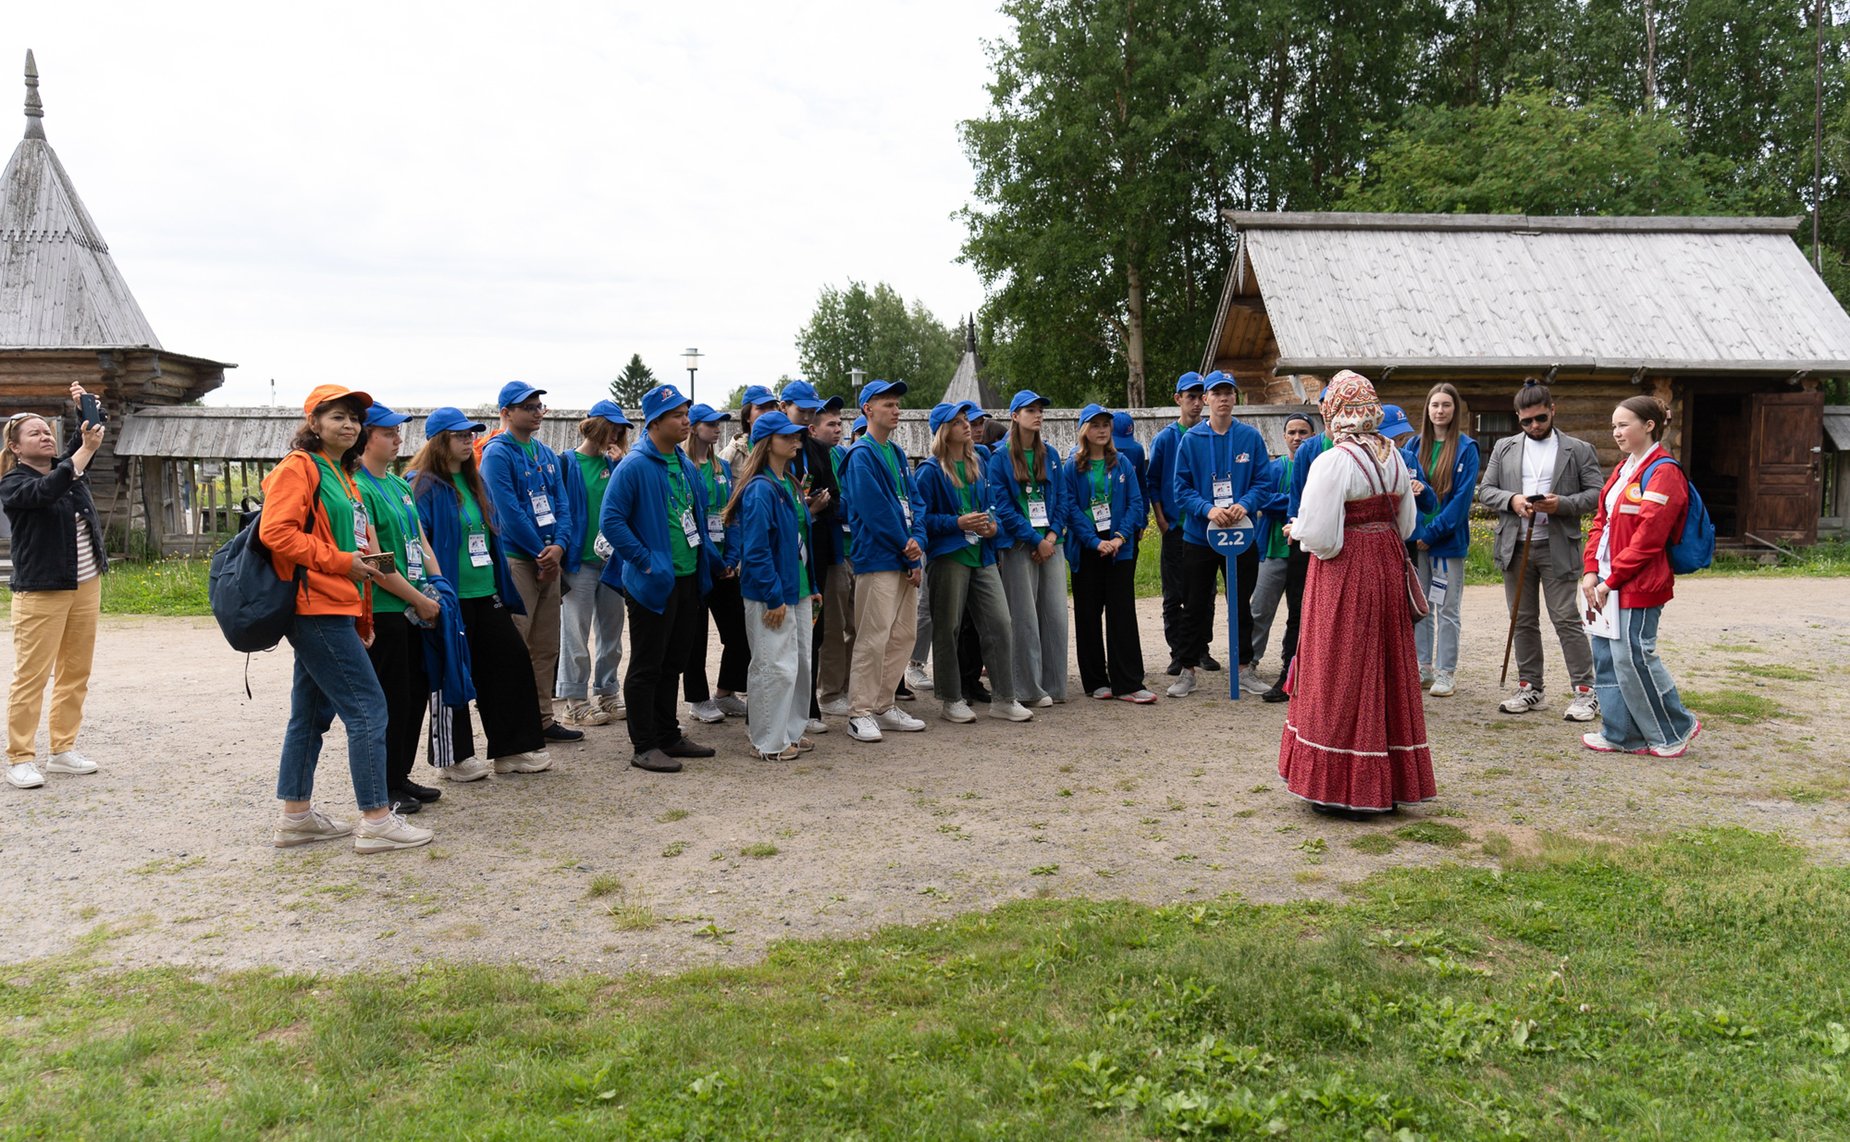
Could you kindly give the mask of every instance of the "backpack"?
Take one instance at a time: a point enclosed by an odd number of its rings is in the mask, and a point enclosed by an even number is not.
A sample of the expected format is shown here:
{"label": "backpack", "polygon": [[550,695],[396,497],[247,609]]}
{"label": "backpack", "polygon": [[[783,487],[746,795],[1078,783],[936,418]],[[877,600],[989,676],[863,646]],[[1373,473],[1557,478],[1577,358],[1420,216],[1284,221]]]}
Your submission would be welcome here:
{"label": "backpack", "polygon": [[[1683,521],[1676,537],[1666,550],[1674,574],[1690,574],[1707,568],[1711,565],[1716,547],[1716,528],[1696,487],[1685,478],[1688,488],[1688,503]],[[1639,479],[1641,494],[1654,470],[1665,464],[1680,466],[1673,458],[1663,457],[1647,466]]]}
{"label": "backpack", "polygon": [[[289,630],[294,620],[297,592],[306,590],[306,568],[298,564],[293,579],[281,579],[276,574],[269,549],[259,537],[260,507],[236,534],[214,553],[210,562],[208,593],[212,613],[232,649],[246,653],[272,650]],[[313,531],[312,507],[303,531]],[[319,496],[319,475],[313,495]]]}

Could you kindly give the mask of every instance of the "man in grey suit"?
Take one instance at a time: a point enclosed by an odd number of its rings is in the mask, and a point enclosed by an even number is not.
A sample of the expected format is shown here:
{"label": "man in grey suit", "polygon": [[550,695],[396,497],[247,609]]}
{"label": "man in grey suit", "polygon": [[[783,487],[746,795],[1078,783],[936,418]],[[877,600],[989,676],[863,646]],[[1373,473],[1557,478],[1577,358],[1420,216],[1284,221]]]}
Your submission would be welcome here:
{"label": "man in grey suit", "polygon": [[[1514,651],[1520,679],[1517,690],[1500,704],[1501,711],[1518,714],[1541,708],[1545,700],[1540,608],[1544,601],[1559,639],[1574,693],[1563,719],[1582,723],[1599,717],[1599,704],[1593,690],[1594,670],[1590,646],[1582,625],[1576,587],[1582,569],[1583,545],[1580,518],[1594,511],[1602,486],[1602,473],[1593,445],[1554,428],[1554,401],[1546,385],[1528,377],[1514,400],[1522,433],[1497,441],[1479,482],[1478,501],[1499,512],[1495,536],[1495,562],[1503,573],[1507,603],[1514,609]],[[1521,538],[1532,517],[1535,526],[1517,605]]]}

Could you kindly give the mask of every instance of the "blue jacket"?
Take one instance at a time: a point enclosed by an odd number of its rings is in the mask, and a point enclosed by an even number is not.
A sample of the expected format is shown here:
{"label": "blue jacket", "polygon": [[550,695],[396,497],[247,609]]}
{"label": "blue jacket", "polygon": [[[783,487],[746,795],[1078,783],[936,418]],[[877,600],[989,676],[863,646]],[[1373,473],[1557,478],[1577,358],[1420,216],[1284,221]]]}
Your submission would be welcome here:
{"label": "blue jacket", "polygon": [[1173,476],[1177,452],[1184,431],[1179,420],[1162,429],[1155,437],[1150,448],[1146,473],[1146,483],[1153,506],[1160,506],[1166,521],[1173,526],[1179,525],[1181,512],[1174,493]]}
{"label": "blue jacket", "polygon": [[[558,456],[536,437],[528,442],[535,452],[531,460],[509,432],[500,433],[489,440],[482,451],[481,471],[502,537],[510,555],[534,559],[543,547],[554,544],[561,546],[569,560],[572,554],[576,526],[565,491]],[[536,492],[546,496],[555,519],[548,525],[537,524],[531,496]]]}
{"label": "blue jacket", "polygon": [[462,707],[478,697],[472,679],[472,664],[458,598],[451,582],[441,577],[429,579],[429,585],[436,595],[442,612],[433,625],[422,629],[424,662],[432,693],[440,692],[442,704],[451,709]]}
{"label": "blue jacket", "polygon": [[1262,560],[1266,559],[1274,541],[1283,525],[1292,517],[1287,513],[1293,481],[1287,479],[1288,468],[1295,472],[1295,457],[1289,466],[1284,457],[1272,459],[1261,480],[1269,492],[1263,504],[1256,537]]}
{"label": "blue jacket", "polygon": [[1134,436],[1120,436],[1113,433],[1112,442],[1119,453],[1130,461],[1147,514],[1151,494],[1148,476],[1148,461],[1144,447]]}
{"label": "blue jacket", "polygon": [[[936,456],[925,460],[915,474],[926,537],[925,547],[928,561],[957,553],[971,546],[956,521],[965,511],[962,498]],[[973,463],[967,465],[974,480],[975,511],[989,511],[995,505],[996,495],[980,453]],[[975,546],[979,553],[980,565],[987,566],[996,562],[995,541],[983,538]]]}
{"label": "blue jacket", "polygon": [[900,469],[899,477],[912,510],[912,526],[906,527],[892,468],[868,435],[849,449],[843,466],[842,485],[852,535],[850,556],[856,574],[890,571],[906,571],[923,563],[906,559],[903,553],[907,542],[915,539],[923,550],[926,539],[918,489],[903,449],[893,443]]}
{"label": "blue jacket", "polygon": [[[463,552],[464,530],[461,518],[461,500],[451,482],[433,479],[421,487],[417,472],[406,472],[406,479],[413,486],[420,519],[440,566],[446,569],[444,576],[454,585],[460,572],[455,563],[466,556]],[[503,605],[512,613],[526,615],[524,604],[512,581],[499,532],[499,512],[488,532],[489,551],[495,574],[496,592]]]}
{"label": "blue jacket", "polygon": [[[1116,553],[1112,562],[1135,561],[1137,553],[1137,534],[1147,518],[1145,503],[1131,458],[1121,453],[1109,478],[1111,519],[1110,530],[1102,538],[1121,535],[1128,540]],[[1076,449],[1068,455],[1064,476],[1067,486],[1064,498],[1068,514],[1065,554],[1070,565],[1077,570],[1086,556],[1096,553],[1101,538],[1092,515],[1091,502],[1092,483],[1090,469],[1082,471],[1075,462]]]}
{"label": "blue jacket", "polygon": [[[600,529],[615,555],[606,565],[599,582],[622,590],[628,598],[660,615],[676,583],[667,529],[681,524],[668,518],[670,483],[665,457],[656,448],[652,438],[645,434],[617,466],[601,508]],[[675,450],[690,492],[696,528],[704,528],[706,505],[704,488],[686,455],[678,446]],[[695,578],[701,595],[708,594],[719,561],[705,539],[695,550]]]}
{"label": "blue jacket", "polygon": [[813,594],[818,588],[813,545],[799,553],[799,513],[807,513],[807,507],[792,499],[770,473],[761,471],[747,484],[741,496],[736,524],[727,533],[744,552],[740,566],[740,584],[743,597],[771,608],[798,603],[809,596],[802,594],[799,560],[807,561]]}
{"label": "blue jacket", "polygon": [[[1415,501],[1421,515],[1409,541],[1427,543],[1430,555],[1441,558],[1460,558],[1467,554],[1470,538],[1470,510],[1474,501],[1480,463],[1478,446],[1470,436],[1460,435],[1452,475],[1452,487],[1441,503],[1436,501],[1437,494],[1429,490]],[[1431,481],[1425,468],[1417,437],[1401,453],[1414,477],[1430,487]]]}
{"label": "blue jacket", "polygon": [[993,446],[987,468],[998,516],[999,533],[996,542],[1000,551],[1022,544],[1038,545],[1044,536],[1053,538],[1057,546],[1063,541],[1068,515],[1066,505],[1067,489],[1059,454],[1051,447],[1043,433],[1040,444],[1045,451],[1049,479],[1043,491],[1048,514],[1048,526],[1040,529],[1033,527],[1017,502],[1022,486],[1016,481],[1010,438],[1006,436]]}
{"label": "blue jacket", "polygon": [[[595,526],[602,504],[594,505],[588,503],[588,491],[579,462],[576,457],[569,453],[558,459],[564,493],[563,499],[569,508],[573,529],[570,543],[566,546],[563,564],[567,575],[580,570],[587,529]],[[613,471],[617,464],[605,458],[606,471]]]}
{"label": "blue jacket", "polygon": [[1225,434],[1216,435],[1205,417],[1182,437],[1172,480],[1176,502],[1183,515],[1184,535],[1188,541],[1206,547],[1207,512],[1214,506],[1213,488],[1216,477],[1230,481],[1233,501],[1243,507],[1249,516],[1257,517],[1271,492],[1263,477],[1271,462],[1260,432],[1235,418]]}

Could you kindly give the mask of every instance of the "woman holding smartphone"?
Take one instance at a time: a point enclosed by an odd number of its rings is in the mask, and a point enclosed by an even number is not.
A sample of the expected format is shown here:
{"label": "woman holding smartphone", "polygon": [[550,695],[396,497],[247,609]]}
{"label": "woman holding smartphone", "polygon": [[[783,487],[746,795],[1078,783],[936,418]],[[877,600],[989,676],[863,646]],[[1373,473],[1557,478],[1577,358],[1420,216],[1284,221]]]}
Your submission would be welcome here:
{"label": "woman holding smartphone", "polygon": [[1135,605],[1136,536],[1147,514],[1132,460],[1117,451],[1112,434],[1113,414],[1093,403],[1079,414],[1080,438],[1068,461],[1066,502],[1069,514],[1065,555],[1071,565],[1078,662],[1083,688],[1095,699],[1108,700],[1114,697],[1137,704],[1154,703],[1155,695],[1144,687],[1144,669]]}

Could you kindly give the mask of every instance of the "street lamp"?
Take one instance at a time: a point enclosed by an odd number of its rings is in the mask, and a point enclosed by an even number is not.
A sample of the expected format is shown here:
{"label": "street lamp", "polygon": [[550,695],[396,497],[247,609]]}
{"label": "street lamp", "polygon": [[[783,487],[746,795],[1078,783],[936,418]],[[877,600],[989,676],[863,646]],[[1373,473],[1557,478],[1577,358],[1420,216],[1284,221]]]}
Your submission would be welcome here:
{"label": "street lamp", "polygon": [[688,395],[690,402],[694,399],[695,376],[699,365],[699,359],[702,355],[698,349],[689,347],[684,353],[684,362],[689,375],[689,388]]}
{"label": "street lamp", "polygon": [[868,372],[856,364],[850,369],[851,395],[853,399],[858,400],[860,391]]}

